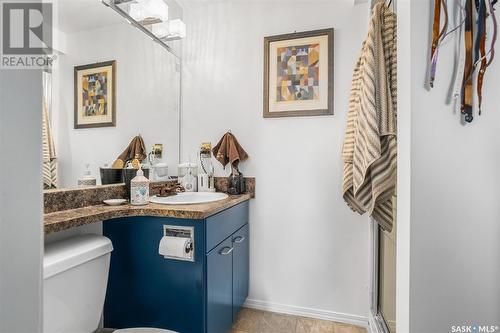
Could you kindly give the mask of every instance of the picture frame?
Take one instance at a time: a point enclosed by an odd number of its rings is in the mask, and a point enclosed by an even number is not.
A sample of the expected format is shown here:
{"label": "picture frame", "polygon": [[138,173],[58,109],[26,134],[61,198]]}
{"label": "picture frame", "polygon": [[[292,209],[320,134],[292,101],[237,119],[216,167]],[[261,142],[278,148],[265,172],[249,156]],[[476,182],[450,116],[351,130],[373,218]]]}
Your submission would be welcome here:
{"label": "picture frame", "polygon": [[334,28],[317,30],[264,37],[264,55],[263,118],[318,116],[334,115]]}
{"label": "picture frame", "polygon": [[74,67],[74,129],[90,128],[109,127],[116,127],[116,60],[101,62]]}

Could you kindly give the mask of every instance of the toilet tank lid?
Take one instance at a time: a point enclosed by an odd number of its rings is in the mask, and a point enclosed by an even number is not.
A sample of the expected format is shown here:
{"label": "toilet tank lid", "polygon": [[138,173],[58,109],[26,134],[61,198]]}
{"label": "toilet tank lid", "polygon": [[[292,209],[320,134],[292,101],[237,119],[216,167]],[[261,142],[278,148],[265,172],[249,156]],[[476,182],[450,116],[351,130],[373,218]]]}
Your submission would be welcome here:
{"label": "toilet tank lid", "polygon": [[107,238],[103,236],[91,234],[87,234],[69,238],[51,243],[45,246],[43,266],[43,277],[45,279],[70,269],[74,267],[111,252],[113,248],[111,241]]}

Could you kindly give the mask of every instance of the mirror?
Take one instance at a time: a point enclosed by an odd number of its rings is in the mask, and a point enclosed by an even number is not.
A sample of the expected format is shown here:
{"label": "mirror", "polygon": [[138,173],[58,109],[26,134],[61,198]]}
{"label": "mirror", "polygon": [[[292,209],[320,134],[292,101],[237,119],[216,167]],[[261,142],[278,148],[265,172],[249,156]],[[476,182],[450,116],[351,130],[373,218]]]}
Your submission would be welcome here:
{"label": "mirror", "polygon": [[[180,82],[180,59],[170,50],[180,50],[180,40],[168,42],[168,49],[155,41],[110,7],[97,0],[56,0],[54,4],[54,61],[51,70],[44,73],[44,104],[42,109],[44,116],[43,144],[44,168],[44,188],[75,188],[82,179],[91,180],[96,179],[97,186],[101,184],[100,167],[110,168],[119,155],[125,150],[133,138],[140,135],[144,141],[145,155],[149,154],[155,145],[156,157],[153,163],[168,166],[168,175],[175,175],[179,161]],[[158,155],[162,147],[162,155]],[[146,158],[142,163],[148,163]]]}

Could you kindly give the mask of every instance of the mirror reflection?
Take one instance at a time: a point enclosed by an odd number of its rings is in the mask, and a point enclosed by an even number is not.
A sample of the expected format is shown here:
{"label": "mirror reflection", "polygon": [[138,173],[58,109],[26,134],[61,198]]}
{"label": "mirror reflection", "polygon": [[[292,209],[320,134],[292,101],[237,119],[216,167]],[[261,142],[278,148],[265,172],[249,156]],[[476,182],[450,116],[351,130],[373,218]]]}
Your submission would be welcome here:
{"label": "mirror reflection", "polygon": [[[44,73],[43,129],[44,189],[68,188],[113,182],[121,182],[122,178],[115,172],[105,170],[132,167],[156,167],[150,177],[161,179],[175,174],[179,158],[180,82],[180,61],[176,55],[129,22],[109,6],[95,0],[60,0],[53,3],[59,19],[55,24],[54,39],[55,56],[53,70]],[[168,44],[172,51],[179,47],[178,38]]]}

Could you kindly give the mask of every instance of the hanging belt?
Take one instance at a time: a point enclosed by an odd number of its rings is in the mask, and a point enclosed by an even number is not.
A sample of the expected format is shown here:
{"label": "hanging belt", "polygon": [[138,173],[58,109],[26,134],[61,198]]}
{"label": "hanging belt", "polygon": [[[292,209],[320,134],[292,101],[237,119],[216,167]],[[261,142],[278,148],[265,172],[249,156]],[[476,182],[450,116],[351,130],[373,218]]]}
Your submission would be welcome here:
{"label": "hanging belt", "polygon": [[[479,14],[478,21],[478,25],[479,29],[483,29],[481,36],[478,31],[478,38],[480,38],[479,52],[482,57],[476,60],[475,67],[480,61],[481,65],[478,75],[477,82],[478,105],[479,107],[479,115],[481,115],[482,109],[482,91],[484,79],[485,74],[487,69],[492,62],[494,58],[495,54],[495,45],[497,37],[497,25],[496,16],[494,10],[494,4],[497,2],[488,0],[489,7],[488,7],[493,24],[493,35],[491,41],[490,51],[486,54],[486,41],[487,37],[486,26],[486,19],[488,15],[486,11],[486,0],[481,0],[480,8],[478,12]],[[488,54],[490,58],[488,59]]]}
{"label": "hanging belt", "polygon": [[487,64],[487,66],[491,65],[492,61],[494,60],[495,54],[495,47],[497,39],[498,33],[498,27],[496,15],[494,7],[498,0],[494,0],[489,2],[489,13],[490,13],[493,25],[493,36],[491,41],[490,52],[489,50],[490,56],[490,58]]}
{"label": "hanging belt", "polygon": [[[464,2],[466,0],[459,0],[458,5],[460,7],[459,16],[459,24],[457,28],[459,32],[458,41],[458,54],[457,69],[455,75],[454,82],[454,86],[452,94],[453,99],[457,99],[461,98],[462,92],[462,86],[465,67],[465,49],[463,44],[464,38],[464,26],[466,14]],[[456,104],[461,108],[461,101]]]}
{"label": "hanging belt", "polygon": [[[433,32],[433,36],[431,50],[431,59],[429,75],[429,82],[431,89],[434,85],[434,83],[437,67],[437,63],[439,52],[439,48],[441,40],[446,36],[446,32],[448,27],[448,21],[449,21],[447,5],[446,4],[446,0],[435,0],[434,5],[434,13]],[[442,30],[441,27],[441,9],[442,8],[445,16],[445,20]]]}
{"label": "hanging belt", "polygon": [[464,116],[465,121],[469,123],[473,121],[472,105],[473,87],[472,77],[473,75],[473,11],[473,5],[472,0],[466,0],[465,11],[466,11],[465,28],[465,64],[462,88],[462,99],[461,112]]}
{"label": "hanging belt", "polygon": [[476,0],[477,22],[477,29],[475,42],[474,53],[474,65],[477,65],[485,56],[485,47],[483,51],[481,46],[485,44],[486,34],[486,5],[485,0]]}
{"label": "hanging belt", "polygon": [[486,5],[485,0],[476,0],[476,7],[478,15],[477,24],[477,32],[475,46],[475,58],[474,69],[480,62],[481,66],[478,74],[477,83],[477,91],[478,99],[479,115],[481,115],[482,93],[482,89],[485,71],[487,66],[486,47]]}

